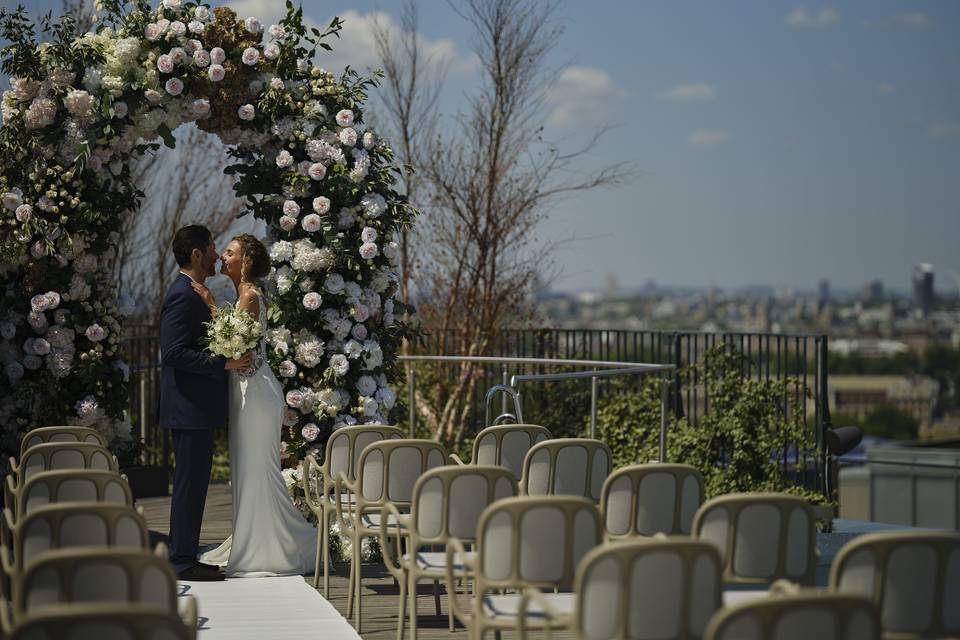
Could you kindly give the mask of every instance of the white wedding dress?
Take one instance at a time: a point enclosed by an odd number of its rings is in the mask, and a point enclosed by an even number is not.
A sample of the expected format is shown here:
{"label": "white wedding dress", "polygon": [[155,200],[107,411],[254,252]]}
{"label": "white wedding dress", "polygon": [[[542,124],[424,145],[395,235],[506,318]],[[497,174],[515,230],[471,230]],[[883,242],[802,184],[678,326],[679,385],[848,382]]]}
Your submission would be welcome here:
{"label": "white wedding dress", "polygon": [[[199,561],[226,567],[226,577],[262,577],[305,574],[313,571],[316,548],[316,528],[307,522],[292,502],[281,474],[279,452],[285,402],[283,390],[267,362],[264,342],[263,338],[253,354],[252,373],[231,371],[229,387],[229,418],[228,433],[233,506],[233,533],[220,546],[201,555]],[[260,323],[266,333],[266,302],[258,292]]]}

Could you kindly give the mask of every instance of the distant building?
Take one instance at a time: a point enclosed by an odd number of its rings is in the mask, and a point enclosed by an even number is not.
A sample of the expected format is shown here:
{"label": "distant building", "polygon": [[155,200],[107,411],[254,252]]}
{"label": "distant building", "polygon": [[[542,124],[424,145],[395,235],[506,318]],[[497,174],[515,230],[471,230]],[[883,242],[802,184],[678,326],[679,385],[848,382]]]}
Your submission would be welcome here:
{"label": "distant building", "polygon": [[936,381],[925,376],[879,375],[830,375],[828,379],[828,393],[831,415],[843,414],[854,415],[861,419],[880,405],[893,405],[915,417],[919,423],[921,435],[931,428],[936,407],[939,387]]}
{"label": "distant building", "polygon": [[934,304],[935,297],[934,290],[934,272],[933,265],[926,263],[922,263],[914,267],[913,276],[913,291],[915,308],[925,317],[929,316]]}
{"label": "distant building", "polygon": [[871,280],[864,284],[862,298],[862,302],[866,305],[874,305],[882,302],[884,298],[884,287],[881,280]]}

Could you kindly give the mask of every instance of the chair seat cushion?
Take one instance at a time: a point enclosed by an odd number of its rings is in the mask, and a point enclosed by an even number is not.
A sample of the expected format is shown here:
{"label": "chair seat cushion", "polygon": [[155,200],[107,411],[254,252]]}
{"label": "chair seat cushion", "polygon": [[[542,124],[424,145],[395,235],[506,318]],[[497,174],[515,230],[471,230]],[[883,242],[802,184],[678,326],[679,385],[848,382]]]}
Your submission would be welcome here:
{"label": "chair seat cushion", "polygon": [[[360,515],[360,525],[365,528],[379,530],[381,521],[381,513],[377,512],[367,512]],[[396,531],[400,526],[397,521],[396,517],[391,514],[388,517],[386,526],[389,532],[391,530]]]}
{"label": "chair seat cushion", "polygon": [[[484,615],[490,619],[502,621],[517,619],[522,595],[518,594],[490,594],[483,598],[483,607]],[[546,601],[552,612],[567,617],[573,613],[575,601],[575,593],[542,593],[542,599]],[[539,602],[532,600],[528,602],[527,617],[528,623],[541,625],[550,622]]]}

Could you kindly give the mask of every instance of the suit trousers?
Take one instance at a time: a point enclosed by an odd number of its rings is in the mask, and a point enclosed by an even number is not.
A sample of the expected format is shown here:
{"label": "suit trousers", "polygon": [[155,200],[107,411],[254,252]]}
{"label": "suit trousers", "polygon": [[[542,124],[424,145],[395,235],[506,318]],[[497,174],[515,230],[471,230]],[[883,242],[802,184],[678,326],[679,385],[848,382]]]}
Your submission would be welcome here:
{"label": "suit trousers", "polygon": [[175,464],[170,514],[169,557],[176,571],[180,572],[197,564],[197,557],[202,520],[212,465],[213,443],[213,429],[172,429]]}

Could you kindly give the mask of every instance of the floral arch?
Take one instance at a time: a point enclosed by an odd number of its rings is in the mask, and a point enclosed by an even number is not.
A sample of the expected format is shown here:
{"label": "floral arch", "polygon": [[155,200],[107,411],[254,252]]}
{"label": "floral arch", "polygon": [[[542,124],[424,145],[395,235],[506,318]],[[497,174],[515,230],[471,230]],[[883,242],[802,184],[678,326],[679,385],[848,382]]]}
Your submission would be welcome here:
{"label": "floral arch", "polygon": [[186,121],[220,137],[234,162],[225,171],[236,176],[235,191],[248,202],[250,212],[265,221],[272,260],[269,347],[271,364],[287,391],[286,444],[300,458],[339,424],[389,420],[396,399],[390,385],[398,374],[395,356],[408,327],[397,319],[408,309],[395,299],[397,246],[393,235],[412,223],[415,213],[393,189],[396,172],[390,147],[362,123],[367,90],[376,83],[348,69],[339,79],[312,63],[316,49],[331,49],[322,39],[339,31],[339,19],[324,32],[304,27],[301,10],[287,3],[287,18],[265,30],[256,18],[239,19],[230,8],[167,0],[154,10],[146,0],[102,0],[97,33],[75,34],[70,18],[41,24],[49,40],[41,44],[23,9],[0,14],[1,35],[10,43],[3,52],[2,70],[10,76],[12,89],[3,94],[3,125],[0,129],[0,297],[0,448],[14,452],[24,431],[36,426],[67,423],[93,426],[114,442],[129,438],[130,424],[126,418],[128,366],[121,360],[122,316],[111,272],[122,217],[135,213],[143,196],[131,181],[128,161],[163,142],[174,145],[171,131]]}

